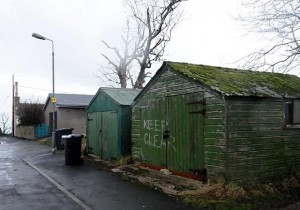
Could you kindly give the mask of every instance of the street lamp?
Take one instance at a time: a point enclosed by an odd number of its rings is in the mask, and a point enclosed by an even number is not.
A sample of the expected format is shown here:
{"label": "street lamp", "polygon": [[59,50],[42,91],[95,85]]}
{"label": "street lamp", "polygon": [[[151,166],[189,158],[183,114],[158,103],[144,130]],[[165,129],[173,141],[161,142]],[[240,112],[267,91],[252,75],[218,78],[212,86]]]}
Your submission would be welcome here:
{"label": "street lamp", "polygon": [[53,104],[52,122],[52,153],[55,153],[56,150],[55,145],[55,104],[56,102],[54,84],[54,44],[52,40],[45,37],[36,33],[34,33],[31,35],[35,38],[43,40],[47,40],[51,41],[52,45],[52,87],[53,89],[52,94],[52,98],[51,100]]}

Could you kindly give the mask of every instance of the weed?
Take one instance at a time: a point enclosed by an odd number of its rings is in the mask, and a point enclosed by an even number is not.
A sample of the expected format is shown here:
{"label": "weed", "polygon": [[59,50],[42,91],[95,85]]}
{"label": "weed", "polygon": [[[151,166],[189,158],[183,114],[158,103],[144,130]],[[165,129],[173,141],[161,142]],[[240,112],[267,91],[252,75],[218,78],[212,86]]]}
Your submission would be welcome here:
{"label": "weed", "polygon": [[123,157],[116,162],[115,165],[116,166],[122,166],[127,165],[132,163],[132,157],[130,156],[125,156]]}
{"label": "weed", "polygon": [[254,209],[254,206],[250,204],[244,203],[240,203],[234,200],[228,199],[216,200],[218,199],[212,199],[198,198],[195,196],[188,196],[184,198],[183,201],[186,204],[191,204],[199,206],[203,208],[209,209],[224,210],[250,210]]}
{"label": "weed", "polygon": [[229,183],[229,184],[225,186],[225,193],[226,197],[230,197],[236,199],[248,197],[245,195],[247,194],[244,188],[235,183]]}
{"label": "weed", "polygon": [[285,191],[287,191],[292,188],[299,187],[300,185],[299,181],[296,177],[292,176],[290,177],[289,177],[283,180],[282,183],[282,189]]}
{"label": "weed", "polygon": [[51,137],[49,137],[39,140],[38,141],[39,144],[46,145],[52,145],[52,141]]}
{"label": "weed", "polygon": [[85,142],[87,142],[85,134],[82,139],[81,148],[81,153],[84,157],[85,156],[88,154],[87,147],[87,143]]}
{"label": "weed", "polygon": [[123,181],[130,181],[130,177],[126,174],[122,173],[121,178]]}

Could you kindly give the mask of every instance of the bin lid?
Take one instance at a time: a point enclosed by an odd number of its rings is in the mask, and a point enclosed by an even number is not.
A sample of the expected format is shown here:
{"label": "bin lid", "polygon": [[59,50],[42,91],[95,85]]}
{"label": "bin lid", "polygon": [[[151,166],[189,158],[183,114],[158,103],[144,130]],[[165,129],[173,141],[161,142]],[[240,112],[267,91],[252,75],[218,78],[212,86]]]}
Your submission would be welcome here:
{"label": "bin lid", "polygon": [[69,136],[71,135],[62,135],[61,137],[62,139],[69,138],[71,138]]}
{"label": "bin lid", "polygon": [[77,138],[81,138],[85,135],[79,134],[70,134],[68,135],[63,135],[62,134],[61,139],[68,139]]}

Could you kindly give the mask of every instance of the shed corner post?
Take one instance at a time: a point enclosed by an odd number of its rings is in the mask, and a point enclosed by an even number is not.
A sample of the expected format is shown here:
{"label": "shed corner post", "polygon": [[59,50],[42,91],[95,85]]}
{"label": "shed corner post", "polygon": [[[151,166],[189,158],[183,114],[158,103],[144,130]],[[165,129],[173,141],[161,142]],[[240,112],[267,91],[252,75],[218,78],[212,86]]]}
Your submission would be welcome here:
{"label": "shed corner post", "polygon": [[225,178],[226,182],[230,180],[229,169],[229,146],[228,129],[228,125],[229,107],[227,98],[224,94],[222,98],[223,99],[224,105],[224,120],[225,138]]}
{"label": "shed corner post", "polygon": [[85,133],[86,131],[86,138],[85,136],[86,140],[86,152],[89,154],[90,153],[89,148],[89,121],[90,113],[87,107],[86,110],[86,128]]}

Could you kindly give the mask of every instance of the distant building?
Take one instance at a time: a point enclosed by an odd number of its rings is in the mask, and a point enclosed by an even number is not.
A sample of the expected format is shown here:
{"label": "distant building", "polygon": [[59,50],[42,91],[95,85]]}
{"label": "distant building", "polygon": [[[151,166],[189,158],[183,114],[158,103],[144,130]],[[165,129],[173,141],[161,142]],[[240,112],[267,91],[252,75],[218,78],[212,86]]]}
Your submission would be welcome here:
{"label": "distant building", "polygon": [[[85,133],[86,127],[86,114],[85,109],[90,102],[94,95],[72,94],[55,94],[56,102],[54,105],[55,112],[55,129],[70,128],[74,128],[73,133],[78,133],[80,134]],[[51,102],[52,94],[49,94],[47,98],[44,106],[45,116],[45,122],[49,127],[49,132],[51,135],[52,129],[53,102]]]}

